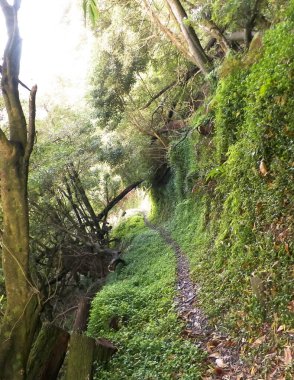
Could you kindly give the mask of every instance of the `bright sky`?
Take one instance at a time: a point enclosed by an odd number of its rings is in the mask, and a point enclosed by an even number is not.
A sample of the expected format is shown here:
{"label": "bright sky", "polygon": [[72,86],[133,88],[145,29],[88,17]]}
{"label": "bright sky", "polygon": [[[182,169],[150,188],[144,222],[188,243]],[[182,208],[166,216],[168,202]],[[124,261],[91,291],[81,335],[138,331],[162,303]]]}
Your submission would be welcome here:
{"label": "bright sky", "polygon": [[[90,32],[84,26],[81,1],[77,0],[22,0],[21,8],[19,12],[19,23],[20,33],[23,40],[20,79],[30,87],[36,83],[38,87],[38,99],[44,101],[49,98],[51,103],[62,99],[64,103],[71,104],[80,102],[85,91],[85,80],[87,76],[87,70],[90,57],[92,40]],[[6,29],[2,13],[0,10],[0,58],[3,54],[6,40]]]}

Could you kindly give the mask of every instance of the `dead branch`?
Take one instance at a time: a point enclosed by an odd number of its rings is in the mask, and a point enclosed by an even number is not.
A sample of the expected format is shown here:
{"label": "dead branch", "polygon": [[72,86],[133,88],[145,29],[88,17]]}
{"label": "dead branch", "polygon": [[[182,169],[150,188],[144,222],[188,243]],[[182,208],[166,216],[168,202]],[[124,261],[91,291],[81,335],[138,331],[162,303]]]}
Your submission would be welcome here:
{"label": "dead branch", "polygon": [[100,221],[105,217],[106,217],[110,210],[121,200],[132,190],[139,186],[143,181],[144,180],[140,180],[130,185],[126,188],[108,204],[102,212],[97,215],[97,220]]}

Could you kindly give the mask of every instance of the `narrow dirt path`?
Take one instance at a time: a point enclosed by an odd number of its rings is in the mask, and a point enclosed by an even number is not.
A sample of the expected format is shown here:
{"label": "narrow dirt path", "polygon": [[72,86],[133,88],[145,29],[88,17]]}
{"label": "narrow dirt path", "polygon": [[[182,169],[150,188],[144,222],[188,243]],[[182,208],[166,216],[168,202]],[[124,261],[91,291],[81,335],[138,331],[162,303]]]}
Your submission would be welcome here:
{"label": "narrow dirt path", "polygon": [[179,316],[185,323],[185,328],[182,334],[188,339],[192,339],[194,343],[208,354],[207,365],[207,371],[203,379],[206,380],[214,379],[233,380],[246,380],[255,379],[244,369],[244,363],[240,360],[239,355],[240,349],[232,339],[218,331],[216,327],[213,328],[209,327],[207,319],[203,311],[197,304],[197,299],[199,291],[199,285],[193,283],[190,277],[189,263],[185,254],[175,240],[173,240],[168,231],[149,222],[144,214],[145,225],[159,233],[166,243],[172,248],[175,253],[177,261],[177,295],[175,299]]}

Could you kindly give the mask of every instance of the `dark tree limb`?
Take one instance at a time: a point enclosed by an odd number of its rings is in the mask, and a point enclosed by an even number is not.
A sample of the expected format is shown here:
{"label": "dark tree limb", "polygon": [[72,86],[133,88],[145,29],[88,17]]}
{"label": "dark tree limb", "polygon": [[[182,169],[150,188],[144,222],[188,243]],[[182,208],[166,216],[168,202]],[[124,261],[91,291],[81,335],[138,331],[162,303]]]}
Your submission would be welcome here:
{"label": "dark tree limb", "polygon": [[226,53],[231,49],[231,46],[229,41],[224,34],[224,31],[219,28],[216,24],[210,17],[210,15],[206,15],[204,18],[205,26],[208,30],[212,37],[216,39],[223,51]]}
{"label": "dark tree limb", "polygon": [[106,206],[104,210],[97,215],[97,220],[100,221],[105,217],[106,217],[110,210],[121,200],[132,190],[139,186],[143,181],[143,179],[132,184],[127,187]]}
{"label": "dark tree limb", "polygon": [[30,353],[30,354],[27,366],[27,380],[56,380],[59,371],[64,359],[69,339],[69,334],[64,330],[51,324],[43,324],[41,329]]}
{"label": "dark tree limb", "polygon": [[87,211],[90,216],[92,221],[92,225],[93,225],[99,234],[100,231],[100,226],[99,226],[97,218],[93,208],[87,196],[79,176],[77,171],[72,163],[68,166],[68,172],[71,180],[73,184],[76,188]]}
{"label": "dark tree limb", "polygon": [[91,299],[87,297],[82,297],[79,302],[78,304],[78,308],[76,314],[73,329],[74,332],[85,332],[87,327],[88,317],[89,319],[90,303]]}

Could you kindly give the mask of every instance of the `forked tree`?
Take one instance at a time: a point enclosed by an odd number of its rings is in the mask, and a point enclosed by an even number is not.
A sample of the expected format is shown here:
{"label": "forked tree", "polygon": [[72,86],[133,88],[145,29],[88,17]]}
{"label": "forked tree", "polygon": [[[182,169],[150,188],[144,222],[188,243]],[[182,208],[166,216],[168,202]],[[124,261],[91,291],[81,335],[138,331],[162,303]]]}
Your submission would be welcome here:
{"label": "forked tree", "polygon": [[6,0],[0,0],[0,4],[5,18],[8,35],[8,39],[3,58],[1,86],[8,118],[8,129],[6,133],[0,129],[0,169],[1,191],[1,202],[3,217],[3,228],[1,232],[2,260],[7,300],[7,305],[1,325],[0,336],[0,378],[7,380],[16,380],[25,378],[26,364],[38,320],[40,306],[39,293],[32,280],[30,273],[29,256],[29,225],[27,187],[29,160],[33,148],[35,133],[35,99],[37,87],[33,87],[30,92],[29,111],[29,120],[27,125],[20,99],[18,87],[21,45],[17,16],[21,0],[15,0],[11,6]]}

